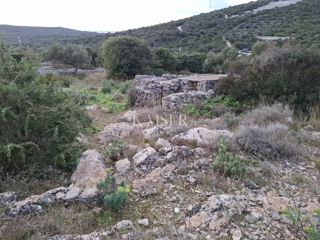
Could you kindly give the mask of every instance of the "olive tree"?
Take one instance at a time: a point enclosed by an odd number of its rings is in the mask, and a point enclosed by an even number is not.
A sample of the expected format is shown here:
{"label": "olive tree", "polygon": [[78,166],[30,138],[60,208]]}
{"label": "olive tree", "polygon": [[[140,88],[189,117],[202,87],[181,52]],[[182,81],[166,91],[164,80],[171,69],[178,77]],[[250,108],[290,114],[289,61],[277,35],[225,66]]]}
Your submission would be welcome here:
{"label": "olive tree", "polygon": [[203,71],[207,73],[225,73],[228,71],[229,63],[237,59],[238,55],[238,51],[236,48],[232,47],[226,47],[222,52],[218,53],[214,53],[212,52],[208,53],[207,58],[203,66]]}
{"label": "olive tree", "polygon": [[125,36],[118,36],[116,37],[111,37],[104,42],[101,48],[100,53],[100,59],[101,57],[103,67],[107,70],[107,77],[111,78],[126,79],[140,73],[140,74],[144,72],[147,67],[151,64],[152,59],[152,55],[149,47],[146,42],[133,37]]}
{"label": "olive tree", "polygon": [[45,61],[50,61],[71,65],[75,68],[75,70],[74,74],[77,74],[78,69],[84,65],[85,64],[91,63],[92,59],[92,58],[83,46],[75,44],[68,44],[65,46],[63,46],[57,43],[56,43],[52,45],[47,49],[42,52],[42,55]]}

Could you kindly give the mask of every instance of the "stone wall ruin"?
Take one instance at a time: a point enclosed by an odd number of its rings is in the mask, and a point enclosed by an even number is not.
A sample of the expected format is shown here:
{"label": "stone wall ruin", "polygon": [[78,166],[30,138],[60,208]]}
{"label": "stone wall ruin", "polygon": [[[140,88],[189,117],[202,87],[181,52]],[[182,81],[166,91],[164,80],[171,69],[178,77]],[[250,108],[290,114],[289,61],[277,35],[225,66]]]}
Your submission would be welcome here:
{"label": "stone wall ruin", "polygon": [[205,98],[212,98],[215,96],[214,92],[217,81],[226,75],[221,75],[197,74],[189,76],[185,75],[179,75],[165,74],[160,77],[145,75],[137,75],[134,80],[136,84],[136,97],[135,106],[138,107],[161,105],[165,111],[177,111],[187,104],[191,104],[198,100]]}

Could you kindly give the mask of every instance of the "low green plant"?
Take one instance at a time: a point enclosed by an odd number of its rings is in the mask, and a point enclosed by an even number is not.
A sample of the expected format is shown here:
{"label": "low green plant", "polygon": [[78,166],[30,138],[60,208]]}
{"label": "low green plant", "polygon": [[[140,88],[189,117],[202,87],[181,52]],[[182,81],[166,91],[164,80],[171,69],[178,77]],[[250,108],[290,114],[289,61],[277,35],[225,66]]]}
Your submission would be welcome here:
{"label": "low green plant", "polygon": [[106,152],[106,156],[108,156],[111,160],[115,161],[116,160],[120,158],[118,157],[123,157],[124,153],[124,151],[128,149],[128,147],[123,141],[121,138],[116,137],[109,145],[107,148]]}
{"label": "low green plant", "polygon": [[[319,240],[320,238],[320,231],[319,226],[314,223],[314,221],[311,221],[309,217],[305,215],[304,216],[298,208],[295,208],[291,210],[286,209],[282,210],[282,213],[286,215],[289,220],[294,228],[301,234],[309,240]],[[313,210],[316,214],[315,216],[317,220],[316,222],[320,222],[320,210],[318,209]]]}
{"label": "low green plant", "polygon": [[236,154],[230,151],[225,139],[222,135],[219,138],[219,143],[218,154],[214,154],[214,159],[213,166],[215,170],[219,170],[224,176],[230,176],[237,175],[241,176],[244,172],[245,173],[246,169],[244,165],[244,159],[240,157]]}
{"label": "low green plant", "polygon": [[114,176],[110,174],[110,170],[108,167],[106,170],[107,174],[106,177],[97,184],[97,189],[100,191],[100,195],[106,208],[115,210],[120,211],[123,207],[125,203],[128,198],[128,195],[130,191],[130,186],[126,185],[125,181],[121,181],[120,185],[118,186],[117,187],[115,175]]}
{"label": "low green plant", "polygon": [[235,114],[231,113],[226,113],[222,115],[221,118],[223,120],[228,124],[228,127],[232,128],[236,126],[237,126],[238,122],[237,118],[236,118]]}
{"label": "low green plant", "polygon": [[112,80],[103,80],[102,84],[101,85],[101,91],[104,93],[111,93],[112,91],[113,85],[114,85]]}
{"label": "low green plant", "polygon": [[195,105],[191,104],[188,104],[184,106],[181,110],[181,112],[186,114],[194,118],[195,118],[199,117],[200,113],[198,109],[197,109]]}

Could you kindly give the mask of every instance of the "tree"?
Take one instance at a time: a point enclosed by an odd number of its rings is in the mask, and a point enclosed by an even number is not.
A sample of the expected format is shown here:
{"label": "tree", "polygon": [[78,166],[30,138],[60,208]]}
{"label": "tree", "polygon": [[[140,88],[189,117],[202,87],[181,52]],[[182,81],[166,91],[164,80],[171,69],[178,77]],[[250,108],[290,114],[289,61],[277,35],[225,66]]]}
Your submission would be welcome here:
{"label": "tree", "polygon": [[158,68],[160,68],[166,71],[175,71],[176,69],[177,60],[176,59],[167,49],[160,48],[156,48],[152,50],[153,56],[154,54],[155,66]]}
{"label": "tree", "polygon": [[232,47],[226,47],[223,51],[217,54],[212,52],[208,53],[207,58],[204,64],[203,65],[203,71],[207,73],[226,73],[228,70],[230,62],[231,62],[237,59],[238,55],[238,51],[236,48]]}
{"label": "tree", "polygon": [[102,64],[107,71],[107,78],[113,78],[126,79],[140,73],[143,73],[148,66],[151,65],[152,55],[146,42],[133,37],[125,36],[119,36],[117,37],[111,37],[103,43],[100,52],[100,56],[102,60]]}
{"label": "tree", "polygon": [[90,121],[89,117],[81,106],[77,105],[74,100],[61,88],[59,83],[55,80],[51,80],[52,75],[36,75],[39,64],[35,62],[33,54],[29,51],[27,57],[22,57],[19,62],[11,56],[12,51],[6,47],[4,42],[0,39],[0,152],[0,168],[5,171],[27,170],[31,169],[51,166],[56,167],[71,168],[80,155],[81,151],[76,143],[76,137]]}
{"label": "tree", "polygon": [[252,55],[255,56],[259,55],[266,51],[266,50],[274,45],[273,42],[263,41],[262,41],[255,43],[252,47]]}
{"label": "tree", "polygon": [[189,71],[193,73],[202,73],[202,67],[206,58],[206,54],[202,53],[194,53],[192,54],[179,54],[177,57],[177,71],[181,71],[185,70]]}
{"label": "tree", "polygon": [[75,74],[76,75],[79,68],[86,64],[90,63],[92,61],[92,57],[91,57],[83,46],[75,44],[68,44],[65,46],[63,46],[57,43],[56,43],[52,45],[47,49],[42,52],[42,55],[45,61],[49,61],[58,62],[63,64],[67,64],[72,65],[75,69],[74,75]]}
{"label": "tree", "polygon": [[269,103],[277,101],[291,105],[297,110],[301,110],[306,112],[310,104],[319,102],[320,83],[319,79],[320,73],[320,54],[319,50],[311,49],[300,49],[298,46],[286,45],[279,47],[271,45],[265,50],[252,58],[242,58],[232,63],[230,67],[228,76],[220,80],[217,84],[217,94],[228,94],[236,98],[241,101],[249,103],[258,103],[262,101]]}

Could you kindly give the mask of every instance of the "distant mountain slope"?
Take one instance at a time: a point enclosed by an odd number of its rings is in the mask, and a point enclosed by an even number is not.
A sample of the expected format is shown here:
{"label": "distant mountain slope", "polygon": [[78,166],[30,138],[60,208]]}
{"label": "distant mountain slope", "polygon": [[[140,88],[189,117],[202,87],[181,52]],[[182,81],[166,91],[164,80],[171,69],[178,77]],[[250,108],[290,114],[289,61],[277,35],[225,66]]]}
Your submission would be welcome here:
{"label": "distant mountain slope", "polygon": [[0,25],[0,32],[4,33],[7,41],[12,44],[16,45],[17,44],[30,44],[32,45],[34,41],[51,41],[61,39],[73,39],[79,37],[91,37],[99,35],[99,33],[94,32],[80,31],[66,28],[58,27],[30,27],[22,26],[4,25]]}
{"label": "distant mountain slope", "polygon": [[[271,36],[288,37],[293,38],[304,46],[310,46],[314,43],[320,47],[320,0],[289,0],[285,1],[279,0],[257,0],[257,1],[239,5],[183,19],[162,24],[119,32],[92,36],[83,35],[72,39],[58,37],[54,40],[58,40],[62,43],[71,42],[88,46],[98,49],[109,36],[128,35],[147,40],[151,47],[162,47],[170,49],[173,52],[178,52],[180,48],[185,52],[191,52],[195,51],[199,52],[220,51],[226,46],[226,41],[228,41],[234,46],[240,49],[245,48],[250,48],[258,40],[258,36]],[[46,46],[52,43],[53,39],[41,39],[32,41],[32,47]],[[263,6],[284,6],[259,11]],[[295,4],[286,5],[285,2],[291,2]]]}

